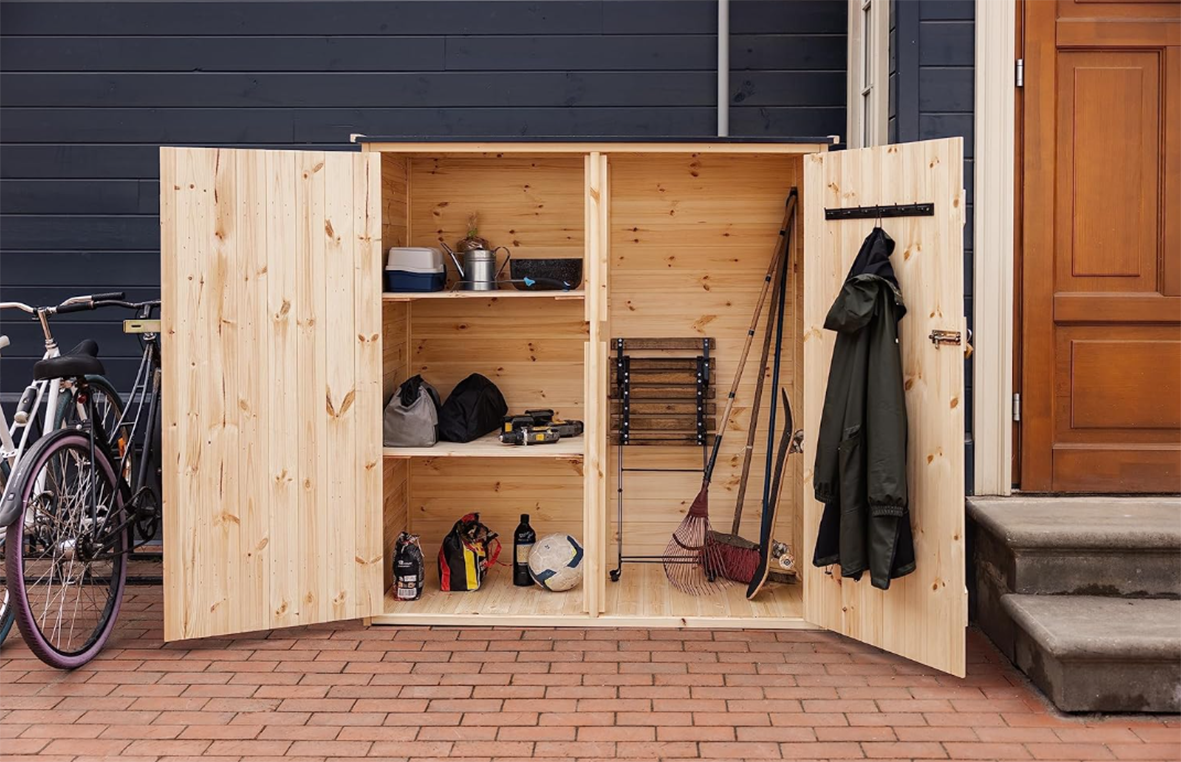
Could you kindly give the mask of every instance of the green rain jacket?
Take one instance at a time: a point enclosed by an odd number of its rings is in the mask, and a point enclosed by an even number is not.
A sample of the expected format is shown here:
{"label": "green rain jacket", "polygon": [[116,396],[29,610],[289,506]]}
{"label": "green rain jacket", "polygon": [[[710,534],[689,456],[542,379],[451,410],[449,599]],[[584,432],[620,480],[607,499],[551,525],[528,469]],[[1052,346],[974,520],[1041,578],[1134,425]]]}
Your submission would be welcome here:
{"label": "green rain jacket", "polygon": [[824,327],[837,333],[818,436],[814,477],[815,498],[824,505],[813,561],[819,567],[839,564],[842,576],[858,580],[868,568],[873,587],[888,589],[891,580],[913,572],[916,566],[908,505],[906,470],[907,422],[897,324],[907,312],[889,257],[896,244],[881,228],[875,228],[863,243],[840,292],[827,314]]}

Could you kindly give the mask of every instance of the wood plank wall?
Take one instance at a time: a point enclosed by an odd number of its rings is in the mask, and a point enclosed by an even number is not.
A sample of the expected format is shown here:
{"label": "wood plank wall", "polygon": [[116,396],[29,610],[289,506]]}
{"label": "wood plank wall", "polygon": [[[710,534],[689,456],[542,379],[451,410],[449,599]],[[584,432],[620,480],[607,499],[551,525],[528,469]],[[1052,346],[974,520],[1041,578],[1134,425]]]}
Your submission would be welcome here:
{"label": "wood plank wall", "polygon": [[[613,337],[708,336],[717,338],[717,399],[719,412],[737,367],[739,354],[778,235],[789,188],[803,185],[799,157],[783,156],[616,155],[610,158],[611,222],[610,226],[611,292],[610,312]],[[625,475],[625,554],[661,553],[700,487],[700,477],[693,474],[630,473]],[[710,493],[711,521],[715,529],[730,532],[762,337],[761,326],[736,398],[735,413],[720,454]],[[740,533],[757,541],[770,399],[769,372]],[[800,417],[798,312],[789,300],[785,323],[780,382],[793,396],[795,414]],[[638,467],[701,467],[698,448],[628,447],[624,463]],[[798,464],[791,464],[775,536],[800,547],[795,502]],[[616,527],[617,448],[610,449],[609,520],[614,544]],[[802,236],[796,232],[790,281],[793,292],[799,293]],[[616,558],[613,543],[608,560]]]}
{"label": "wood plank wall", "polygon": [[[0,248],[4,261],[0,296],[35,303],[55,302],[80,290],[125,288],[131,298],[154,298],[159,290],[158,145],[173,144],[349,149],[348,133],[478,136],[563,135],[710,136],[715,128],[716,3],[712,0],[577,0],[557,3],[432,0],[423,2],[235,2],[212,7],[208,3],[4,2],[0,10]],[[735,135],[822,135],[843,133],[846,3],[830,0],[733,0],[731,7],[731,126]],[[137,342],[118,331],[119,315],[95,313],[59,319],[58,342],[67,347],[86,337],[97,338],[109,373],[121,391],[129,387],[138,357]],[[41,343],[32,323],[5,321],[13,346],[4,354],[0,393],[19,395]]]}

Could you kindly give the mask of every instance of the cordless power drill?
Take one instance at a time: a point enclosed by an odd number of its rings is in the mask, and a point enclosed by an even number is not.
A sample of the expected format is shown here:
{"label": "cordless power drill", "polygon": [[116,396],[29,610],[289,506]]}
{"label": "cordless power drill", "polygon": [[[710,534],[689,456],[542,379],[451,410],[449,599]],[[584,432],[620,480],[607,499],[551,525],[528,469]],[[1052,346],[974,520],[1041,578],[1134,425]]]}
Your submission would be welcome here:
{"label": "cordless power drill", "polygon": [[583,422],[575,420],[567,421],[555,419],[553,409],[528,410],[523,414],[505,416],[499,438],[502,443],[516,445],[553,444],[565,437],[572,437],[582,435],[584,429]]}

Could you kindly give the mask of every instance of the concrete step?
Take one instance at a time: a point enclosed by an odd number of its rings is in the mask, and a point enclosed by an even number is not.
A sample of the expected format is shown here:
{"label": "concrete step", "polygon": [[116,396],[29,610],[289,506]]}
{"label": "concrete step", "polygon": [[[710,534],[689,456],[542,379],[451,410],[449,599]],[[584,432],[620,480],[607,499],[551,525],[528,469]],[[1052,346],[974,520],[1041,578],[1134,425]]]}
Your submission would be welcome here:
{"label": "concrete step", "polygon": [[1064,712],[1181,712],[1181,600],[1132,599],[1092,596],[1059,596],[1010,594],[1002,596],[1001,605],[1014,627],[1014,662]]}
{"label": "concrete step", "polygon": [[1044,498],[1013,497],[1009,498],[968,498],[968,516],[974,527],[974,554],[977,574],[992,574],[1001,593],[1143,597],[1181,597],[1181,497],[1119,498],[1106,497]]}

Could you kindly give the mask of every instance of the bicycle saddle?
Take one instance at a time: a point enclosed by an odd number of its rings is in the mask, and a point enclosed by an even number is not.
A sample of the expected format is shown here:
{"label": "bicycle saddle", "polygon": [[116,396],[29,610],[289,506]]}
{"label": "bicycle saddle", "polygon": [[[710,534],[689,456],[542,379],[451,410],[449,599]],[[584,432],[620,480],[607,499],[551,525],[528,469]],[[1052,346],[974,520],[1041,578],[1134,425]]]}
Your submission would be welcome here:
{"label": "bicycle saddle", "polygon": [[40,360],[33,365],[33,376],[36,381],[56,378],[74,378],[86,375],[102,375],[106,372],[103,365],[97,357],[98,345],[93,339],[85,339],[67,353],[58,357]]}

